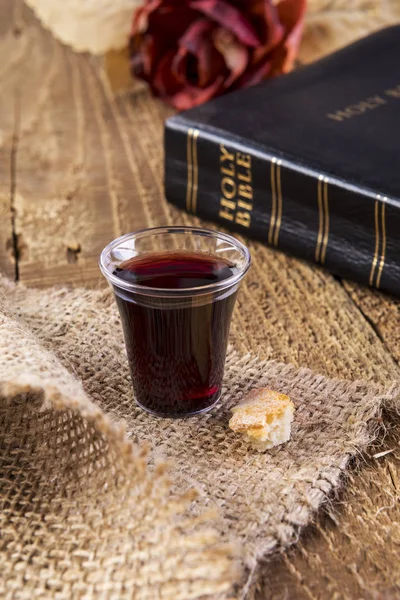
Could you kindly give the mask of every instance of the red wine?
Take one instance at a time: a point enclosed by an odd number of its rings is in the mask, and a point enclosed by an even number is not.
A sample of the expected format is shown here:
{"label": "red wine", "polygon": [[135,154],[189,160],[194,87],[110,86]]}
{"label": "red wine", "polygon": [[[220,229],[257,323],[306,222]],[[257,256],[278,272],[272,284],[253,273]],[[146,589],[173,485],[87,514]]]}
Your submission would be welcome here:
{"label": "red wine", "polygon": [[[159,296],[153,302],[152,297],[133,292],[128,292],[114,285],[114,291],[121,316],[136,400],[145,409],[164,416],[181,416],[202,411],[212,406],[220,396],[230,322],[236,295],[236,286],[211,294],[190,296],[186,298]],[[222,281],[237,273],[235,265],[226,259],[202,253],[177,251],[144,254],[125,261],[114,270],[114,275],[125,281],[145,286],[151,294],[151,288],[174,290],[197,288]]]}

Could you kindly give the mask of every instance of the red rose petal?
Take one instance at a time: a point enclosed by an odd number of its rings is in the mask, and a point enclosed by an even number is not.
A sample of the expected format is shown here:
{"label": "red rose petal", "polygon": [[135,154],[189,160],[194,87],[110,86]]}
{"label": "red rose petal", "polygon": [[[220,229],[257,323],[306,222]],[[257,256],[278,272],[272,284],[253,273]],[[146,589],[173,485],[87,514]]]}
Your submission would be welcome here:
{"label": "red rose petal", "polygon": [[161,0],[159,8],[153,11],[148,14],[148,32],[164,41],[170,47],[176,46],[178,40],[184,34],[193,21],[199,18],[198,13],[186,4],[180,6],[170,5],[165,0]]}
{"label": "red rose petal", "polygon": [[220,54],[224,57],[225,65],[230,72],[229,76],[224,83],[224,86],[227,90],[245,71],[248,63],[249,53],[246,47],[238,43],[237,39],[228,31],[222,28],[218,28],[213,34],[213,38],[214,44]]}
{"label": "red rose petal", "polygon": [[274,57],[274,75],[289,72],[293,67],[300,43],[304,24],[304,18],[306,7],[306,0],[282,0],[277,7],[280,18],[287,30],[287,34],[281,49],[277,53],[278,57]]}
{"label": "red rose petal", "polygon": [[224,88],[223,84],[224,80],[223,76],[219,76],[212,85],[204,89],[188,86],[173,95],[163,98],[178,110],[186,110],[195,106],[197,106],[206,102],[220,93]]}
{"label": "red rose petal", "polygon": [[148,23],[149,15],[160,7],[162,0],[150,0],[143,5],[137,8],[134,13],[132,27],[131,35],[141,34],[145,32],[148,28]]}
{"label": "red rose petal", "polygon": [[179,49],[175,55],[172,61],[171,65],[171,69],[177,81],[184,86],[187,80],[187,74],[188,52],[183,49]]}
{"label": "red rose petal", "polygon": [[208,87],[222,71],[225,71],[225,66],[223,58],[213,45],[211,34],[215,26],[208,19],[200,19],[191,25],[183,37],[179,40],[180,54],[183,52],[190,52],[197,62],[197,81],[191,81],[189,78],[189,83],[196,83],[202,88]]}
{"label": "red rose petal", "polygon": [[150,83],[154,92],[158,95],[164,98],[175,94],[182,86],[182,85],[176,77],[173,70],[172,66],[175,55],[175,51],[171,49],[163,58],[158,65],[155,73]]}
{"label": "red rose petal", "polygon": [[296,27],[301,24],[304,18],[306,9],[306,0],[281,0],[276,7],[280,22],[284,25],[286,31],[290,32]]}
{"label": "red rose petal", "polygon": [[198,85],[203,88],[205,88],[212,84],[219,76],[226,77],[229,71],[226,67],[225,62],[223,57],[212,44],[210,40],[201,47],[197,56],[198,62]]}
{"label": "red rose petal", "polygon": [[272,5],[270,0],[263,0],[263,22],[266,29],[264,36],[265,42],[258,48],[254,50],[252,63],[253,61],[255,63],[262,60],[270,51],[281,43],[285,36],[285,30],[284,26],[280,21],[279,15],[275,6]]}
{"label": "red rose petal", "polygon": [[262,43],[258,36],[256,29],[253,26],[238,9],[223,0],[195,0],[191,2],[191,7],[196,9],[203,13],[236,35],[239,41],[248,46],[255,47]]}
{"label": "red rose petal", "polygon": [[130,45],[131,55],[130,62],[132,74],[147,81],[150,80],[153,62],[152,58],[153,54],[153,41],[151,37],[147,36],[136,36],[131,39]]}
{"label": "red rose petal", "polygon": [[180,48],[184,48],[193,54],[197,54],[202,45],[207,40],[207,36],[211,33],[214,27],[212,23],[206,19],[202,18],[192,23],[189,27],[185,33],[180,39],[178,43]]}

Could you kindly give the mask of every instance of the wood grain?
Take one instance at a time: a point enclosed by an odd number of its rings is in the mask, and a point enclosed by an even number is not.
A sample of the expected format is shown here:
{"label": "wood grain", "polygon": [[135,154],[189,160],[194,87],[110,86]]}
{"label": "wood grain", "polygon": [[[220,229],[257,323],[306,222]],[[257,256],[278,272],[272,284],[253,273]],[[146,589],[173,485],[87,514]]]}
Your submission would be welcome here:
{"label": "wood grain", "polygon": [[[62,284],[91,286],[104,285],[96,263],[101,250],[113,237],[135,229],[162,224],[198,222],[165,202],[163,188],[163,121],[172,111],[150,97],[141,84],[117,95],[101,60],[71,52],[45,31],[22,1],[0,0],[0,50],[7,59],[0,66],[1,93],[0,98],[0,271],[31,286]],[[327,273],[250,241],[254,265],[239,298],[232,330],[232,340],[241,351],[306,366],[330,376],[370,379],[381,382],[400,377],[399,302],[367,289],[339,281]],[[400,571],[395,553],[400,542],[400,509],[398,501],[400,474],[400,453],[394,432],[389,432],[382,447],[396,450],[385,459],[366,458],[363,467],[355,470],[343,490],[292,550],[263,565],[256,594],[259,599],[394,598],[400,596]]]}
{"label": "wood grain", "polygon": [[5,143],[0,148],[0,246],[1,250],[0,257],[0,271],[9,277],[14,279],[16,275],[15,271],[16,267],[14,256],[14,251],[15,241],[13,233],[13,218],[14,216],[12,208],[14,191],[12,183],[12,170],[11,166],[14,159],[14,155],[11,143]]}

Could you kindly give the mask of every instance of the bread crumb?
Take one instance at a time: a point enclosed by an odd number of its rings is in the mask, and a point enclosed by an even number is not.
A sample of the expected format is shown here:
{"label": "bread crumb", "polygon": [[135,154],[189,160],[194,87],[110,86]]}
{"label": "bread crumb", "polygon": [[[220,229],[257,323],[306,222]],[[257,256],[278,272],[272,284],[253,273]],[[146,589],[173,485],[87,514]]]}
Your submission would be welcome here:
{"label": "bread crumb", "polygon": [[252,447],[259,451],[264,451],[278,445],[285,443],[290,439],[291,431],[291,424],[293,420],[294,405],[288,396],[266,388],[260,388],[251,391],[246,397],[244,401],[232,409],[233,414],[229,422],[229,427],[234,431],[244,433],[245,439],[251,443]]}

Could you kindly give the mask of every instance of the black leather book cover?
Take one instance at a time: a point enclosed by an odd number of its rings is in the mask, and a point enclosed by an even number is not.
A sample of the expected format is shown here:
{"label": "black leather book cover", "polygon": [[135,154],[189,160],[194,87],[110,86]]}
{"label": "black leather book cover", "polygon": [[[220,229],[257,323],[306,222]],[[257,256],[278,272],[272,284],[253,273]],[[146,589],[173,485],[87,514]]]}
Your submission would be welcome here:
{"label": "black leather book cover", "polygon": [[287,75],[245,90],[232,93],[168,119],[165,128],[165,186],[168,200],[193,213],[305,259],[319,263],[338,275],[356,280],[400,296],[400,25],[385,29],[317,62]]}

